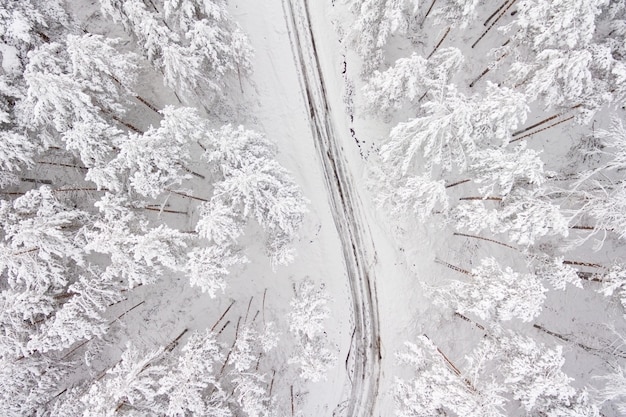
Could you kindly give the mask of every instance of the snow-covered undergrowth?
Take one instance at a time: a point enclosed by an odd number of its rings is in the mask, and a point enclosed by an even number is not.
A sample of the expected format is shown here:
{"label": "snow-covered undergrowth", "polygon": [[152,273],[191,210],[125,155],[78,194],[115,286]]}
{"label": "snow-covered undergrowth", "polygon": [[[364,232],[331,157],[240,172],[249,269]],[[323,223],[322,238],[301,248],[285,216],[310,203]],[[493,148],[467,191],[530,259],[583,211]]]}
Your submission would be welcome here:
{"label": "snow-covered undergrowth", "polygon": [[344,99],[352,133],[368,172],[370,188],[397,240],[430,305],[412,320],[411,332],[417,336],[396,352],[404,370],[392,387],[397,415],[511,416],[516,415],[580,416],[623,415],[626,391],[618,389],[624,379],[624,282],[624,140],[624,25],[625,1],[586,0],[567,1],[505,0],[499,2],[442,0],[415,1],[355,0],[334,3],[334,18],[344,51]]}

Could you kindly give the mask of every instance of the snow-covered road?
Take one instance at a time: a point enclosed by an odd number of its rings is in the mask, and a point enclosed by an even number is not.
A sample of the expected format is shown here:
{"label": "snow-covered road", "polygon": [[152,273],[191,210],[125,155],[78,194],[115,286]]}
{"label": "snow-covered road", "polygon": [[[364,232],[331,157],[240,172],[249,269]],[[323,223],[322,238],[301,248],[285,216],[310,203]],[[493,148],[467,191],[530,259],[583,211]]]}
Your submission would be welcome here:
{"label": "snow-covered road", "polygon": [[315,146],[324,171],[326,186],[335,224],[341,241],[351,291],[354,326],[350,351],[345,359],[350,381],[350,394],[342,414],[348,416],[374,416],[381,372],[381,351],[375,274],[372,267],[375,262],[376,253],[366,220],[361,211],[359,198],[340,146],[337,141],[337,131],[332,120],[332,109],[327,98],[324,79],[317,52],[314,34],[311,26],[307,0],[282,0],[294,56],[300,75],[301,88],[308,111]]}

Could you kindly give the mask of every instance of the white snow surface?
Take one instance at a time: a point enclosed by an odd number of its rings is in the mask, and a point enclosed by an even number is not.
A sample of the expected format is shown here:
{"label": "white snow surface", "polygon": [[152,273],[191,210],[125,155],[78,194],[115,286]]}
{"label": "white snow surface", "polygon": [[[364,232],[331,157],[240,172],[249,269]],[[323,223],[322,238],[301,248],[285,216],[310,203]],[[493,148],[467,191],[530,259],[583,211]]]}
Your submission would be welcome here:
{"label": "white snow surface", "polygon": [[[421,225],[388,219],[376,206],[368,185],[369,155],[376,151],[376,141],[387,134],[388,126],[374,119],[351,119],[344,102],[345,77],[358,78],[360,60],[341,43],[337,29],[350,20],[344,6],[329,0],[230,0],[229,8],[234,18],[248,36],[255,51],[252,77],[232,84],[230,101],[236,103],[230,119],[263,132],[279,146],[278,162],[290,170],[310,202],[293,265],[272,268],[263,251],[261,233],[251,226],[245,244],[250,263],[228,276],[228,288],[214,300],[190,285],[184,276],[176,276],[128,292],[128,300],[110,311],[113,318],[143,300],[141,307],[126,314],[105,338],[105,345],[123,347],[128,339],[150,349],[168,344],[183,331],[210,328],[233,300],[238,300],[222,322],[231,321],[225,332],[233,335],[237,317],[246,315],[250,298],[250,316],[258,311],[263,321],[275,321],[281,334],[278,348],[267,359],[266,369],[276,369],[282,376],[273,393],[279,404],[290,404],[290,385],[294,388],[296,416],[393,416],[395,407],[391,392],[395,377],[411,376],[411,370],[397,364],[394,356],[406,343],[425,333],[456,362],[462,363],[467,349],[483,336],[472,325],[453,318],[451,312],[432,306],[422,288],[445,283],[452,271],[434,262],[436,257],[470,268],[480,258],[496,254],[515,263],[507,249],[479,244],[474,240],[452,236],[452,231],[431,223]],[[307,277],[324,286],[332,296],[330,317],[324,327],[338,360],[322,382],[302,382],[288,359],[294,344],[288,330],[289,301],[294,296],[294,285]],[[564,306],[560,311],[545,310],[536,322],[563,333],[583,328],[591,342],[599,316],[605,316],[605,322],[621,320],[621,310],[607,301],[603,312],[592,308],[602,296],[569,286],[564,292],[549,292],[546,304]],[[328,142],[320,145],[315,120],[325,120],[334,160],[344,169],[340,186],[351,193],[352,224],[343,223],[348,217],[337,199],[337,186],[324,168]],[[573,378],[587,378],[603,365],[603,359],[568,345],[566,370]],[[541,145],[528,146],[559,156],[568,151],[558,139],[572,135],[571,127],[547,132]],[[188,211],[188,218],[167,221],[181,230],[191,230],[197,217],[192,200],[171,197],[171,209]],[[176,99],[159,85],[158,75],[144,73],[145,97],[173,103]],[[470,62],[463,73],[468,82],[484,68],[486,52],[500,41],[487,38],[473,54],[484,57]],[[103,355],[94,369],[106,369],[119,358],[122,350]],[[420,53],[427,55],[442,35],[435,26]],[[473,33],[454,31],[447,40],[457,43],[475,37]],[[389,48],[389,60],[408,55],[405,47]],[[542,332],[533,336],[551,346],[556,341]],[[149,117],[130,121],[142,127],[156,122]],[[546,114],[536,110],[526,124],[541,120]],[[309,40],[315,42],[316,60]],[[357,242],[354,248],[346,247],[346,242]],[[324,94],[318,89],[323,79]],[[203,196],[200,187],[193,194]],[[290,415],[286,408],[278,413]],[[607,249],[606,258],[614,257]],[[364,297],[366,287],[371,297]],[[307,95],[307,79],[311,90]]]}
{"label": "white snow surface", "polygon": [[[350,133],[350,119],[343,106],[342,49],[331,18],[333,12],[331,3],[293,0],[255,2],[231,1],[232,14],[248,35],[255,50],[254,71],[250,86],[244,86],[244,97],[256,104],[253,108],[258,127],[278,143],[280,162],[293,172],[307,197],[311,200],[310,210],[298,249],[298,256],[293,266],[277,270],[275,287],[285,274],[297,279],[305,275],[325,284],[333,298],[331,318],[326,325],[328,336],[337,343],[338,364],[329,372],[327,382],[311,383],[299,388],[306,391],[300,411],[305,415],[384,415],[393,415],[393,401],[389,393],[396,367],[393,355],[405,341],[415,335],[412,317],[419,316],[424,301],[396,243],[389,239],[390,231],[376,212],[365,183],[365,163]],[[359,209],[358,227],[370,241],[361,241],[361,252],[372,290],[372,298],[378,302],[374,312],[378,318],[376,339],[380,342],[381,363],[372,369],[369,363],[364,364],[366,375],[354,375],[355,361],[362,360],[366,352],[355,352],[355,344],[351,342],[355,321],[346,262],[329,197],[329,185],[325,184],[321,158],[315,147],[315,137],[304,82],[305,75],[294,50],[295,35],[288,19],[292,7],[297,25],[306,20],[305,9],[310,13],[310,22],[325,88],[329,119],[334,133],[335,146],[347,169],[346,175]],[[353,384],[359,384],[354,378],[365,378],[374,388],[352,392]],[[370,397],[354,399],[354,395]],[[372,323],[364,323],[371,330]],[[350,405],[356,399],[358,406]]]}

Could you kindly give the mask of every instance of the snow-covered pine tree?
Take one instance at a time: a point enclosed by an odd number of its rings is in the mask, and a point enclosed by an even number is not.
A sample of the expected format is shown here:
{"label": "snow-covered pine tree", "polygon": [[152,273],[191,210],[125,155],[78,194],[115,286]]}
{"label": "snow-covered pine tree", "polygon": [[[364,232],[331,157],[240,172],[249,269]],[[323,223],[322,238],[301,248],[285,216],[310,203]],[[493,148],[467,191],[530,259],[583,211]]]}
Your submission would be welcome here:
{"label": "snow-covered pine tree", "polygon": [[600,380],[604,382],[604,383],[600,390],[599,399],[602,404],[606,403],[613,404],[619,413],[626,414],[626,371],[621,366],[617,365],[613,373],[597,377]]}
{"label": "snow-covered pine tree", "polygon": [[160,415],[170,417],[186,415],[220,417],[232,417],[235,399],[229,399],[221,377],[216,370],[216,366],[224,361],[224,352],[214,333],[207,331],[194,331],[177,355],[172,354],[166,349],[141,350],[128,343],[119,362],[98,379],[84,382],[68,389],[55,398],[49,409],[54,417],[66,416],[71,409],[72,416],[95,417],[118,415]]}
{"label": "snow-covered pine tree", "polygon": [[129,414],[127,409],[131,407],[132,414],[155,415],[162,411],[163,405],[157,402],[159,386],[159,381],[168,375],[169,371],[166,367],[157,363],[163,354],[163,348],[157,349],[145,353],[128,343],[122,355],[120,362],[107,372],[105,377],[85,387],[84,392],[80,399],[82,409],[80,415],[87,417],[122,415]]}
{"label": "snow-covered pine tree", "polygon": [[502,199],[498,208],[488,209],[485,205],[493,202],[478,201],[464,202],[452,208],[450,215],[455,224],[457,229],[478,232],[484,229],[488,229],[494,233],[507,233],[510,241],[525,247],[533,245],[541,238],[545,236],[558,236],[567,237],[569,233],[569,221],[559,206],[544,197],[542,189],[534,190],[527,190],[520,188],[513,190],[507,197]]}
{"label": "snow-covered pine tree", "polygon": [[95,205],[100,211],[100,217],[95,219],[91,228],[85,232],[86,243],[85,250],[92,252],[108,255],[110,262],[106,267],[105,274],[123,280],[124,284],[131,288],[139,285],[153,283],[167,270],[183,270],[185,261],[189,236],[163,225],[156,227],[149,227],[147,220],[132,209],[132,205],[126,198],[106,193]]}
{"label": "snow-covered pine tree", "polygon": [[399,124],[391,130],[389,139],[381,149],[382,160],[397,175],[402,176],[417,169],[416,165],[424,168],[420,171],[432,172],[436,166],[444,172],[453,170],[464,171],[470,161],[468,156],[477,150],[508,142],[511,131],[525,121],[528,110],[523,94],[488,83],[486,95],[468,97],[458,91],[457,87],[451,84],[444,87],[435,94],[435,100],[422,104],[422,115]]}
{"label": "snow-covered pine tree", "polygon": [[30,168],[35,164],[34,159],[35,151],[35,144],[30,141],[28,137],[21,133],[9,129],[0,131],[0,169],[3,174],[0,177],[0,189],[12,183],[18,182],[17,172]]}
{"label": "snow-covered pine tree", "polygon": [[218,199],[231,208],[243,218],[254,218],[266,232],[268,237],[267,248],[273,264],[287,264],[293,260],[294,251],[289,245],[294,238],[306,211],[305,200],[300,190],[286,169],[272,159],[259,159],[247,162],[242,166],[229,172],[227,177],[223,181],[216,184],[213,199]]}
{"label": "snow-covered pine tree", "polygon": [[444,181],[442,180],[436,181],[429,178],[428,173],[420,176],[408,176],[399,180],[395,180],[381,175],[380,181],[384,181],[383,185],[378,193],[376,200],[379,205],[387,207],[393,215],[405,216],[412,217],[416,215],[418,220],[423,222],[435,213],[447,213],[449,206],[449,201]]}
{"label": "snow-covered pine tree", "polygon": [[248,417],[271,417],[270,400],[267,389],[267,382],[264,375],[251,371],[245,372],[237,373],[232,379],[236,401],[240,409],[240,413]]}
{"label": "snow-covered pine tree", "polygon": [[28,350],[44,352],[51,351],[61,351],[72,346],[76,341],[87,340],[104,335],[108,329],[107,320],[104,316],[104,312],[112,305],[123,299],[122,286],[110,276],[104,275],[100,276],[92,275],[88,277],[80,277],[76,282],[69,286],[68,291],[69,300],[54,312],[54,315],[42,324],[37,334],[32,337],[27,346]]}
{"label": "snow-covered pine tree", "polygon": [[66,273],[66,267],[70,265],[82,265],[84,261],[84,250],[78,232],[83,223],[89,216],[84,212],[68,207],[55,198],[51,189],[45,185],[38,189],[32,190],[12,202],[0,201],[0,216],[3,222],[3,237],[7,244],[7,251],[4,250],[2,267],[8,287],[17,290],[32,290],[56,294],[63,291],[72,279],[71,275]]}
{"label": "snow-covered pine tree", "polygon": [[336,357],[328,347],[327,337],[324,331],[324,321],[328,318],[330,311],[326,304],[330,298],[323,286],[317,286],[308,278],[299,284],[295,296],[290,302],[291,308],[289,315],[289,325],[290,331],[296,340],[297,350],[288,362],[298,364],[301,377],[308,380],[317,381],[325,379],[327,371],[336,363]]}
{"label": "snow-covered pine tree", "polygon": [[120,116],[124,114],[129,103],[128,99],[134,95],[133,89],[136,81],[139,64],[139,58],[136,54],[128,52],[121,53],[117,48],[120,44],[120,39],[105,38],[101,35],[85,34],[81,36],[68,35],[65,40],[65,45],[67,53],[67,72],[74,78],[80,80],[86,90],[92,98],[96,106],[106,113],[111,113]]}
{"label": "snow-covered pine tree", "polygon": [[0,359],[5,360],[14,361],[18,358],[23,357],[29,354],[27,347],[29,340],[36,331],[35,324],[46,318],[55,310],[56,304],[54,298],[47,294],[42,294],[41,291],[27,290],[19,291],[8,289],[0,292]]}
{"label": "snow-covered pine tree", "polygon": [[598,107],[603,103],[597,101],[596,94],[603,90],[593,75],[592,64],[594,60],[593,54],[587,50],[569,50],[545,49],[538,53],[532,63],[515,63],[512,67],[510,73],[516,80],[529,79],[524,84],[524,90],[528,97],[529,101],[534,101],[540,98],[546,108],[564,108],[576,106],[583,102],[588,111]]}
{"label": "snow-covered pine tree", "polygon": [[200,87],[204,87],[208,93],[220,95],[226,77],[237,75],[240,79],[251,71],[251,64],[252,50],[246,36],[229,15],[225,0],[165,0],[163,5],[165,18],[176,33],[180,35],[183,46],[191,51],[193,57],[198,59],[198,71],[201,76]]}
{"label": "snow-covered pine tree", "polygon": [[69,73],[64,71],[66,62],[63,58],[64,45],[57,42],[43,45],[29,54],[29,62],[24,72],[27,89],[24,100],[19,104],[21,112],[21,123],[35,132],[45,147],[58,146],[58,134],[67,131],[76,122],[88,122],[96,121],[100,118],[98,110],[78,79],[74,79]]}
{"label": "snow-covered pine tree", "polygon": [[610,267],[606,273],[602,275],[602,286],[599,290],[599,292],[606,296],[611,296],[616,295],[625,311],[624,315],[626,316],[626,267],[622,264],[616,263]]}
{"label": "snow-covered pine tree", "polygon": [[571,385],[572,379],[562,370],[565,360],[561,346],[550,348],[538,343],[531,338],[507,331],[498,338],[499,349],[502,351],[500,369],[505,378],[504,382],[508,391],[512,393],[514,399],[520,401],[526,412],[535,415],[544,415],[560,417],[578,416],[583,417],[600,417],[599,410],[585,390],[578,390]]}
{"label": "snow-covered pine tree", "polygon": [[550,283],[555,289],[564,290],[568,283],[579,288],[582,288],[582,282],[575,268],[570,265],[564,263],[564,259],[562,256],[556,257],[543,253],[539,253],[529,258],[529,266],[533,267],[534,271],[538,278],[543,279]]}
{"label": "snow-covered pine tree", "polygon": [[178,36],[169,29],[164,21],[160,17],[157,11],[150,11],[146,5],[142,0],[100,0],[101,7],[104,13],[113,18],[114,21],[121,22],[126,30],[134,35],[139,45],[148,59],[158,68],[162,65],[161,61],[163,48],[179,40]]}
{"label": "snow-covered pine tree", "polygon": [[211,298],[215,298],[218,291],[224,291],[227,286],[225,277],[230,274],[233,267],[249,262],[247,258],[238,251],[236,247],[214,244],[210,246],[193,248],[189,253],[185,268],[192,286],[198,286],[204,292],[208,293]]}
{"label": "snow-covered pine tree", "polygon": [[480,368],[496,354],[493,344],[483,346],[481,351],[476,352],[468,372],[463,373],[449,362],[427,336],[420,336],[416,343],[405,343],[405,349],[396,355],[399,364],[416,372],[412,380],[395,379],[393,394],[396,405],[396,415],[400,417],[431,416],[445,414],[460,417],[502,417],[506,415],[504,407],[507,401],[504,390],[501,385],[484,377]]}
{"label": "snow-covered pine tree", "polygon": [[590,153],[598,159],[597,166],[579,174],[579,179],[574,183],[572,195],[577,197],[575,207],[576,219],[580,219],[594,229],[576,243],[580,243],[598,235],[602,236],[596,239],[595,248],[599,249],[604,243],[609,233],[617,235],[622,240],[626,235],[626,217],[623,212],[626,205],[626,189],[619,173],[626,167],[626,130],[621,120],[613,119],[608,129],[601,129],[595,133],[594,138],[599,140],[595,149]]}
{"label": "snow-covered pine tree", "polygon": [[[290,246],[301,224],[306,208],[306,200],[291,176],[273,157],[275,153],[274,147],[262,134],[241,127],[235,128],[228,125],[210,132],[205,143],[206,150],[204,157],[210,163],[218,167],[222,180],[215,183],[214,193],[208,214],[218,209],[221,213],[226,207],[240,219],[254,218],[267,233],[267,246],[273,264],[286,264],[292,261],[294,252]],[[239,226],[233,227],[229,226],[227,234],[235,233]],[[222,214],[221,218],[228,220]]]}
{"label": "snow-covered pine tree", "polygon": [[484,2],[481,0],[440,0],[438,7],[433,10],[432,15],[436,21],[449,24],[463,29],[470,25],[477,16],[476,11],[477,7]]}
{"label": "snow-covered pine tree", "polygon": [[513,319],[519,319],[526,322],[531,321],[541,313],[546,296],[546,290],[534,274],[526,273],[516,273],[512,268],[500,266],[494,257],[481,259],[480,266],[472,269],[471,273],[465,281],[455,280],[450,284],[434,289],[435,300],[440,303],[449,305],[455,310],[463,314],[469,313],[489,322],[507,321]]}
{"label": "snow-covered pine tree", "polygon": [[251,47],[242,31],[231,19],[224,1],[167,0],[162,5],[162,12],[155,7],[151,9],[141,0],[120,1],[116,0],[100,0],[103,11],[124,25],[127,31],[133,34],[150,62],[164,74],[164,83],[171,88],[188,96],[195,95],[198,89],[204,90],[209,99],[221,95],[226,77],[236,75],[240,77],[250,72]]}
{"label": "snow-covered pine tree", "polygon": [[374,71],[363,89],[364,99],[369,111],[386,116],[399,109],[408,102],[415,106],[430,89],[440,87],[449,83],[453,75],[458,71],[464,60],[462,53],[459,49],[451,47],[439,49],[433,56],[427,59],[414,52],[410,57],[398,59],[392,67],[382,72]]}
{"label": "snow-covered pine tree", "polygon": [[16,417],[43,414],[44,409],[47,404],[58,392],[59,383],[70,367],[68,365],[36,353],[19,360],[11,359],[0,359],[0,409],[6,417]]}
{"label": "snow-covered pine tree", "polygon": [[539,51],[552,48],[565,50],[582,49],[592,41],[596,28],[596,18],[602,12],[602,8],[609,2],[605,0],[563,0],[556,2],[546,2],[539,0],[519,0],[516,6],[517,12],[513,21],[506,29],[522,44],[530,44],[535,51]]}
{"label": "snow-covered pine tree", "polygon": [[215,366],[224,361],[224,356],[214,334],[207,330],[203,332],[194,332],[189,338],[181,350],[181,354],[171,366],[170,372],[159,380],[158,395],[164,403],[163,413],[167,416],[193,415],[198,416],[231,417],[232,414],[227,405],[227,394],[222,387],[222,383],[216,377]]}
{"label": "snow-covered pine tree", "polygon": [[393,34],[406,33],[409,29],[409,21],[417,15],[419,0],[351,0],[350,6],[356,16],[356,20],[347,36],[348,40],[354,47],[363,60],[362,75],[367,76],[380,67],[384,60],[383,50],[389,39]]}
{"label": "snow-covered pine tree", "polygon": [[63,43],[56,42],[43,45],[30,53],[24,76],[27,86],[25,97],[18,105],[21,125],[34,132],[45,147],[60,146],[63,141],[67,149],[81,158],[86,167],[100,166],[112,158],[115,149],[123,134],[115,126],[126,111],[123,104],[128,103],[137,69],[135,54],[116,52],[117,41],[87,34],[82,36],[68,35]]}
{"label": "snow-covered pine tree", "polygon": [[565,0],[557,2],[544,2],[536,0],[516,2],[517,9],[513,21],[502,29],[511,34],[512,43],[502,48],[515,56],[517,60],[511,67],[510,75],[512,84],[524,88],[532,100],[540,98],[547,107],[565,108],[575,106],[580,109],[578,116],[586,123],[602,105],[622,96],[620,85],[620,72],[623,67],[621,55],[613,53],[615,43],[608,39],[615,34],[604,30],[610,25],[611,19],[607,9],[608,0]]}
{"label": "snow-covered pine tree", "polygon": [[468,170],[473,177],[473,181],[481,185],[479,192],[484,196],[507,196],[515,186],[540,186],[546,182],[546,175],[543,162],[538,155],[541,153],[527,148],[526,143],[522,143],[509,150],[505,148],[490,148],[476,151],[472,155],[472,162]]}
{"label": "snow-covered pine tree", "polygon": [[[186,167],[191,161],[191,147],[204,136],[207,121],[199,117],[198,112],[194,109],[186,107],[176,108],[168,106],[161,111],[163,117],[158,128],[152,127],[143,134],[131,133],[126,141],[119,144],[119,152],[102,171],[112,174],[99,176],[88,175],[88,179],[93,180],[99,187],[123,191],[117,187],[124,187],[123,178],[128,178],[129,185],[136,192],[144,196],[155,198],[171,187],[179,185],[185,180],[193,178]],[[117,177],[118,181],[107,181],[109,176]]]}
{"label": "snow-covered pine tree", "polygon": [[70,26],[70,19],[60,0],[23,0],[21,1],[3,1],[0,5],[0,38],[2,45],[2,67],[19,71],[27,59],[27,52],[44,43],[48,42],[61,32],[61,28]]}
{"label": "snow-covered pine tree", "polygon": [[233,387],[234,399],[233,403],[235,415],[244,415],[250,417],[269,417],[274,415],[270,407],[271,403],[267,375],[259,370],[259,364],[262,355],[268,352],[276,346],[278,335],[274,330],[271,322],[266,324],[262,332],[256,330],[253,319],[249,322],[239,323],[236,337],[229,354],[227,363],[234,368],[228,373],[228,381]]}

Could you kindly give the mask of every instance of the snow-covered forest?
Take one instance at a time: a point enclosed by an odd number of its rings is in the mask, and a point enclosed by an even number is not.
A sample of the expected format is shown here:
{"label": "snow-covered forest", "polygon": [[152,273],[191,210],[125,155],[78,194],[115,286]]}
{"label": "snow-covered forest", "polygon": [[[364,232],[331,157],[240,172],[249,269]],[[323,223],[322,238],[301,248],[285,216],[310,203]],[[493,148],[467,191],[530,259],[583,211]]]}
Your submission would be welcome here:
{"label": "snow-covered forest", "polygon": [[0,274],[0,416],[145,416],[280,417],[459,416],[617,417],[626,410],[626,0],[19,0],[0,0]]}

